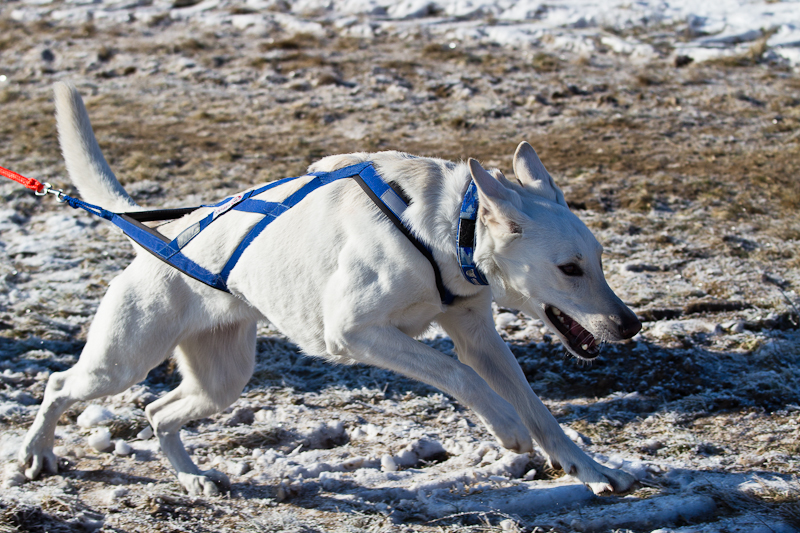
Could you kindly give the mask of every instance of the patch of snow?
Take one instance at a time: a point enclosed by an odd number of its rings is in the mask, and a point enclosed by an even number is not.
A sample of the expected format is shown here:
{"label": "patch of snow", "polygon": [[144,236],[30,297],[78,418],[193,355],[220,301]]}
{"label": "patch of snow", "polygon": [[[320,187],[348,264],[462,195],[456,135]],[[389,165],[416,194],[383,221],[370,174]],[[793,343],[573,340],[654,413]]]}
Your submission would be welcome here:
{"label": "patch of snow", "polygon": [[716,505],[713,499],[707,496],[682,496],[666,496],[656,499],[621,503],[601,509],[596,509],[591,518],[576,518],[569,525],[576,530],[583,532],[593,532],[621,528],[642,529],[663,526],[668,526],[683,522],[689,522],[704,519],[712,515],[716,509]]}
{"label": "patch of snow", "polygon": [[195,21],[207,26],[229,26],[258,35],[277,25],[290,33],[324,36],[328,27],[349,35],[370,39],[376,31],[402,34],[416,27],[432,33],[459,40],[468,38],[508,45],[534,44],[555,50],[564,49],[594,51],[593,41],[597,39],[614,51],[639,59],[653,58],[658,54],[652,47],[629,36],[627,31],[634,28],[664,28],[678,45],[685,35],[693,36],[685,49],[696,61],[719,56],[732,47],[762,39],[766,30],[778,30],[768,39],[768,45],[777,49],[779,55],[796,64],[795,52],[800,48],[800,11],[795,0],[782,2],[726,0],[710,3],[699,3],[686,0],[626,2],[622,1],[576,0],[547,5],[537,0],[514,2],[502,0],[473,1],[469,0],[444,1],[412,0],[393,2],[382,0],[308,0],[286,3],[257,0],[246,3],[252,13],[230,14],[236,3],[232,0],[207,0],[182,8],[172,8],[172,2],[145,2],[121,3],[114,0],[97,0],[60,7],[48,2],[29,2],[18,4],[8,12],[8,17],[18,21],[32,21],[46,17],[72,24],[80,24],[88,20],[128,23],[132,20],[145,25],[166,14],[173,21]]}
{"label": "patch of snow", "polygon": [[104,491],[103,498],[107,505],[112,505],[118,502],[122,497],[126,496],[130,492],[128,488],[122,487],[116,487],[111,489]]}
{"label": "patch of snow", "polygon": [[154,433],[152,427],[148,425],[138,433],[137,432],[136,438],[140,440],[147,440],[153,437]]}
{"label": "patch of snow", "polygon": [[686,320],[666,320],[660,321],[650,328],[647,333],[655,337],[659,338],[682,337],[698,333],[703,333],[716,334],[720,332],[721,326],[715,323],[700,319],[688,319]]}
{"label": "patch of snow", "polygon": [[92,448],[99,452],[103,452],[111,448],[112,444],[110,431],[106,427],[101,427],[93,432],[87,439],[87,444]]}
{"label": "patch of snow", "polygon": [[14,462],[9,462],[4,465],[2,480],[2,487],[9,488],[19,486],[23,484],[26,480],[26,478],[19,465]]}
{"label": "patch of snow", "polygon": [[98,426],[107,421],[112,420],[115,416],[114,412],[107,408],[97,404],[91,404],[77,417],[77,424],[84,428],[92,428]]}
{"label": "patch of snow", "polygon": [[121,439],[117,439],[114,444],[114,454],[121,456],[127,456],[133,453],[133,449],[128,443]]}

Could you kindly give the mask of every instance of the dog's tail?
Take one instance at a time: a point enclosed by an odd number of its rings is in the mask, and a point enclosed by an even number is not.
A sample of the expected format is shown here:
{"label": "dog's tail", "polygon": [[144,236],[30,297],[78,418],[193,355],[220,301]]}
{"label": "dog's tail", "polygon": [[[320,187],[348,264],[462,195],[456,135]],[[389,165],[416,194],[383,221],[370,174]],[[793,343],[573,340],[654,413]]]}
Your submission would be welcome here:
{"label": "dog's tail", "polygon": [[75,87],[67,83],[57,82],[54,87],[57,123],[60,143],[68,172],[73,183],[78,189],[82,199],[110,210],[120,212],[140,209],[120,184],[102,154],[93,132],[87,112],[80,95]]}

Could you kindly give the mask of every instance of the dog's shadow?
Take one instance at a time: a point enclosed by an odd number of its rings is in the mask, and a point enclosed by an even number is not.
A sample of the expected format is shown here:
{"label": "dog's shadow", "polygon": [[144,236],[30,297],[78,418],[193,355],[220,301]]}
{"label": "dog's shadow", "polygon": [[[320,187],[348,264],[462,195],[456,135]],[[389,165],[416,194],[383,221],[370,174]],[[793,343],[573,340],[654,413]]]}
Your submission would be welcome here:
{"label": "dog's shadow", "polygon": [[[623,343],[605,345],[601,356],[588,363],[568,356],[559,343],[510,341],[510,345],[533,389],[543,400],[560,403],[578,399],[605,400],[598,408],[586,413],[592,421],[599,415],[593,414],[615,404],[637,416],[665,410],[712,412],[751,408],[767,411],[779,410],[790,404],[800,403],[800,390],[785,386],[785,378],[775,374],[777,368],[786,369],[792,362],[779,345],[786,340],[785,330],[762,330],[754,351],[748,351],[744,345],[730,351],[711,349],[712,334],[702,333],[670,340],[663,344],[639,338]],[[279,337],[260,337],[258,344],[258,359],[255,373],[246,389],[252,391],[272,387],[289,387],[298,392],[320,393],[331,388],[379,388],[389,397],[399,397],[411,392],[421,395],[437,394],[437,389],[389,371],[363,365],[332,365],[322,359],[303,355],[296,346]],[[453,343],[446,337],[423,342],[455,358]],[[800,354],[790,352],[789,358],[800,364]]]}
{"label": "dog's shadow", "polygon": [[[781,345],[795,337],[796,331],[762,330],[758,347],[750,351],[739,347],[729,350],[714,349],[711,334],[698,334],[661,343],[641,339],[607,346],[602,356],[590,365],[564,356],[560,345],[545,343],[512,343],[512,348],[533,388],[551,408],[560,422],[567,424],[576,421],[587,424],[612,422],[620,426],[653,415],[672,414],[688,427],[698,418],[707,417],[779,412],[788,405],[800,403],[800,390],[785,386],[786,377],[774,369],[800,368],[800,352],[786,352]],[[297,392],[323,393],[330,388],[382,387],[385,395],[400,400],[410,389],[423,396],[439,391],[385,371],[364,366],[331,367],[323,361],[302,356],[294,347],[295,352],[281,366],[283,384],[291,383]],[[350,480],[338,480],[334,492],[356,497],[365,512],[386,512],[382,504],[419,499],[414,491],[396,488],[371,488]],[[312,479],[304,481],[287,502],[301,507],[338,509],[342,502],[328,493],[320,482]],[[277,487],[244,483],[233,485],[241,496],[257,495],[275,497]],[[699,459],[726,453],[725,445],[705,441],[694,450]],[[620,454],[643,454],[643,461],[658,463],[660,455],[655,449],[619,449]],[[270,356],[267,346],[277,346],[280,351],[294,350],[291,344],[264,338],[261,358]],[[425,518],[395,508],[391,515],[407,522]],[[661,475],[646,481],[669,492],[672,482]],[[504,492],[511,496],[514,488],[493,488],[492,501],[500,501]],[[755,476],[772,476],[775,472],[752,469],[736,475]],[[446,338],[429,343],[445,352],[453,347]],[[686,476],[701,478],[709,474],[700,469],[683,471]],[[265,385],[254,380],[248,387],[257,389]],[[638,500],[634,495],[625,501]]]}
{"label": "dog's shadow", "polygon": [[[413,524],[447,526],[499,526],[502,519],[515,518],[522,524],[558,524],[575,510],[589,508],[591,513],[580,512],[580,516],[589,517],[606,513],[611,521],[647,521],[649,514],[665,524],[693,523],[717,515],[717,509],[735,506],[736,502],[745,507],[754,505],[753,496],[740,492],[740,485],[779,479],[786,483],[794,481],[791,475],[758,470],[730,473],[688,469],[673,469],[670,473],[647,477],[645,484],[637,484],[628,494],[598,496],[577,482],[573,484],[555,483],[551,486],[518,484],[492,488],[481,492],[466,494],[444,488],[427,493],[400,487],[366,487],[352,480],[337,480],[335,486],[325,488],[318,480],[311,479],[294,486],[288,496],[279,498],[279,487],[249,483],[237,483],[232,486],[232,497],[245,499],[280,498],[279,505],[332,513],[371,515],[382,515],[394,524]],[[777,512],[780,504],[763,503],[763,512]],[[685,501],[688,506],[686,514],[679,504]]]}
{"label": "dog's shadow", "polygon": [[[796,331],[763,330],[754,349],[747,350],[740,346],[730,350],[712,349],[712,335],[701,334],[664,343],[641,340],[606,346],[603,355],[590,365],[565,357],[562,346],[545,342],[511,342],[511,347],[536,393],[549,405],[560,422],[568,424],[578,420],[589,424],[611,420],[622,425],[639,418],[669,413],[689,422],[701,417],[740,412],[772,413],[792,404],[800,404],[800,389],[784,386],[800,368],[800,352],[785,349],[784,344],[796,338]],[[297,347],[279,337],[259,337],[258,342],[258,361],[254,375],[247,387],[249,393],[288,386],[298,393],[324,394],[333,388],[355,391],[364,389],[380,390],[385,397],[401,401],[411,392],[419,396],[435,395],[439,390],[384,370],[360,365],[332,365],[321,359],[303,355]],[[61,371],[74,364],[83,343],[77,340],[18,339],[0,336],[0,359],[11,372],[34,368]],[[428,519],[412,511],[395,508],[394,503],[418,498],[414,491],[397,488],[371,488],[350,480],[338,480],[334,492],[356,495],[365,512],[387,512],[380,504],[390,504],[392,519],[411,521]],[[326,492],[318,480],[310,479],[300,484],[296,494],[289,494],[284,502],[302,507],[338,509],[342,502]],[[107,473],[73,470],[69,475],[115,485],[122,475],[125,484],[147,484],[156,481],[145,476],[132,476],[111,470]],[[233,495],[244,498],[277,498],[278,485],[247,483],[233,484]],[[151,373],[146,382],[155,389],[167,390],[177,384],[179,376],[168,360]],[[698,455],[724,454],[724,446],[707,443],[696,450]],[[453,356],[451,341],[440,338],[425,343]],[[493,501],[501,494],[513,492],[511,488],[493,488]],[[745,474],[775,475],[772,471],[751,470]],[[658,462],[658,453],[644,458]],[[687,471],[688,475],[701,475],[700,471]]]}
{"label": "dog's shadow", "polygon": [[69,479],[85,481],[90,481],[93,483],[101,483],[105,485],[122,487],[134,485],[145,485],[159,483],[158,479],[151,477],[138,475],[112,468],[100,469],[83,469],[68,465],[66,470],[61,470],[65,466],[62,459],[60,466],[59,475]]}

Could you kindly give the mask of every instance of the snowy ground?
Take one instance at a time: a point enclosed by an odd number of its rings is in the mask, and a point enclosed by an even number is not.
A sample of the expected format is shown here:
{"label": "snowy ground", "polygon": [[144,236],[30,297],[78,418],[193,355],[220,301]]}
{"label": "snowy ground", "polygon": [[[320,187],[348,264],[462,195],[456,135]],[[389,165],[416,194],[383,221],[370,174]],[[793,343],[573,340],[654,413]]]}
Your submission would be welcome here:
{"label": "snowy ground", "polygon": [[[608,282],[645,319],[643,332],[628,343],[608,347],[590,367],[567,358],[540,323],[506,309],[497,309],[496,322],[533,386],[577,442],[600,461],[636,474],[642,486],[628,496],[601,498],[546,466],[540,454],[516,455],[498,447],[473,414],[433,389],[377,369],[336,367],[302,355],[268,324],[259,331],[259,363],[248,389],[229,411],[186,427],[183,438],[201,468],[222,468],[234,482],[230,498],[190,498],[182,494],[146,425],[142,408],[180,380],[168,361],[126,394],[70,409],[57,431],[63,474],[17,485],[11,460],[39,402],[48,374],[75,363],[95,308],[110,280],[132,257],[127,241],[105,224],[3,182],[0,188],[0,462],[6,473],[0,499],[0,531],[558,531],[790,532],[800,529],[800,340],[799,331],[800,237],[800,76],[795,72],[800,3],[717,2],[713,11],[693,3],[377,2],[99,2],[28,0],[0,4],[0,165],[67,187],[57,146],[49,91],[54,80],[71,80],[81,88],[107,158],[129,191],[147,206],[195,205],[259,182],[299,173],[322,154],[359,150],[397,149],[454,159],[472,156],[509,173],[512,150],[522,138],[534,144],[575,210],[604,244]],[[433,330],[423,341],[452,354],[451,341]]]}
{"label": "snowy ground", "polygon": [[423,29],[435,35],[457,40],[472,39],[505,45],[534,43],[552,51],[568,51],[589,54],[605,47],[639,61],[646,61],[658,55],[652,39],[670,40],[676,47],[675,53],[705,59],[741,53],[756,41],[766,40],[773,58],[793,64],[800,64],[800,3],[795,0],[773,1],[729,0],[701,3],[690,0],[657,1],[653,0],[628,1],[572,0],[558,2],[491,0],[453,0],[449,1],[407,0],[398,2],[382,0],[303,0],[295,2],[279,0],[150,0],[23,0],[10,3],[6,11],[13,20],[33,22],[48,18],[64,23],[79,24],[91,19],[107,23],[128,23],[133,19],[145,23],[167,20],[191,21],[210,27],[230,26],[260,36],[278,26],[293,32],[321,34],[331,25],[340,34],[369,39],[381,34],[405,34]]}

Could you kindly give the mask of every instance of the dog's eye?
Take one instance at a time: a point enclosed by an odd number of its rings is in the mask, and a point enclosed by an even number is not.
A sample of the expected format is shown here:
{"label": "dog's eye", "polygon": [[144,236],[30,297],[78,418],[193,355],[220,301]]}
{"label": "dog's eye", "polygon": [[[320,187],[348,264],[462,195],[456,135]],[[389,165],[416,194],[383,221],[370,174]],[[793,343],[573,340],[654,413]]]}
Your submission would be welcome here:
{"label": "dog's eye", "polygon": [[558,267],[565,275],[570,276],[583,276],[583,271],[577,264],[573,263],[569,263],[567,264],[561,265]]}

